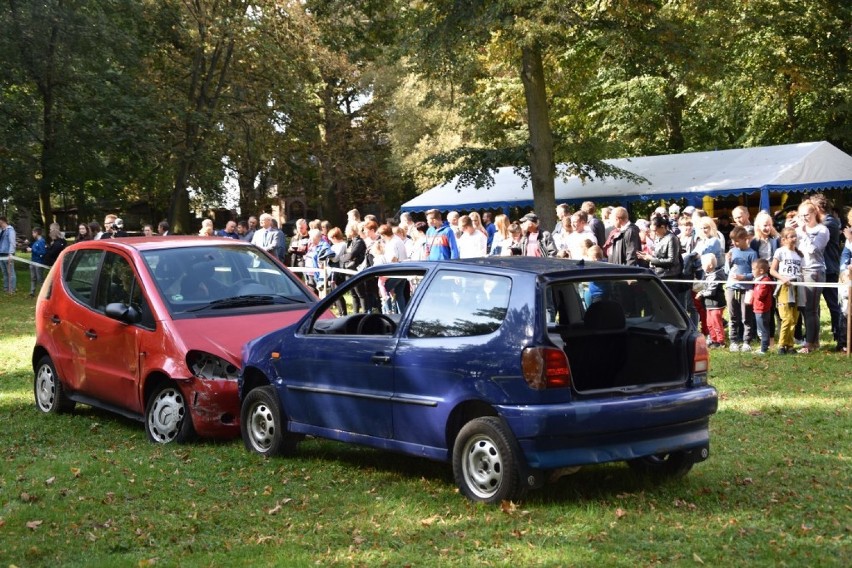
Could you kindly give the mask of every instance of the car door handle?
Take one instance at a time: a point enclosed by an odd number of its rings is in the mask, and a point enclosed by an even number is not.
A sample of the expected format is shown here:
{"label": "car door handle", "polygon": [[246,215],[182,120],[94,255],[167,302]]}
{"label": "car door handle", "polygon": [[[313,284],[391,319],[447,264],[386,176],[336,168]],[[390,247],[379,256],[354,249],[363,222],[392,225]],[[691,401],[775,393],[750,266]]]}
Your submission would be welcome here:
{"label": "car door handle", "polygon": [[88,337],[90,339],[97,339],[98,336],[96,332],[92,330],[87,330],[85,333],[86,337]]}
{"label": "car door handle", "polygon": [[61,323],[61,319],[58,316],[54,315],[51,318],[51,322],[55,324],[57,324]]}
{"label": "car door handle", "polygon": [[388,364],[391,360],[390,356],[385,355],[381,354],[376,354],[371,357],[371,362],[378,364]]}

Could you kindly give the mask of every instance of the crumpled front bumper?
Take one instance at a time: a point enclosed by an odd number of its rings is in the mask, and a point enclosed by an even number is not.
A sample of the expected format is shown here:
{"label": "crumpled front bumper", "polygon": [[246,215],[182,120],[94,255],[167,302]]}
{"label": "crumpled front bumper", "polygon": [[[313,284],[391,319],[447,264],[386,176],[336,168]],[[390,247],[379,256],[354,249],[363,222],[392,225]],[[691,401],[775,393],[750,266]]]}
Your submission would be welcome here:
{"label": "crumpled front bumper", "polygon": [[184,391],[188,401],[195,431],[200,437],[227,439],[234,438],[240,435],[239,417],[240,413],[240,404],[237,381],[231,380],[203,379],[193,378],[187,380],[184,384]]}

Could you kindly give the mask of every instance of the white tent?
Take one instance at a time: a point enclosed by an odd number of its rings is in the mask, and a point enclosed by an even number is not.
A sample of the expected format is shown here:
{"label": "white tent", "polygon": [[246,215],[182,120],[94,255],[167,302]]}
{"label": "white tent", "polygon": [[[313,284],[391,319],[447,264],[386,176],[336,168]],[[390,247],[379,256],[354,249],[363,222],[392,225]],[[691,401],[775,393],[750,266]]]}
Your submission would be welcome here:
{"label": "white tent", "polygon": [[[690,203],[699,205],[703,197],[732,196],[760,192],[760,209],[769,209],[769,192],[795,192],[852,187],[852,157],[825,141],[775,146],[606,160],[605,162],[643,177],[650,182],[637,184],[618,178],[595,179],[584,183],[575,175],[564,181],[560,175],[556,179],[556,203],[572,203],[587,200],[626,203],[638,200],[662,200],[685,199]],[[527,207],[534,205],[531,184],[515,173],[513,167],[502,167],[494,177],[494,185],[489,188],[458,187],[458,178],[427,191],[402,205],[401,211],[422,212],[433,208],[443,210],[507,209],[512,206]]]}

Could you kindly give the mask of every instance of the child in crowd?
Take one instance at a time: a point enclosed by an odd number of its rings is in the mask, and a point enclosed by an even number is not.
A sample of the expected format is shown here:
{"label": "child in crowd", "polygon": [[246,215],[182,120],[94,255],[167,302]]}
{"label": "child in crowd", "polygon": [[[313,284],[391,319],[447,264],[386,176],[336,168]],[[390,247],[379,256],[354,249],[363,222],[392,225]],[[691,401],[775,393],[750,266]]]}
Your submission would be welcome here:
{"label": "child in crowd", "polygon": [[793,351],[794,345],[794,331],[799,312],[798,308],[805,305],[804,287],[794,286],[790,283],[802,281],[802,257],[797,249],[797,239],[796,230],[790,226],[782,230],[780,238],[781,242],[773,257],[770,270],[770,274],[781,283],[776,288],[776,303],[781,321],[778,343],[778,354],[785,354]]}
{"label": "child in crowd", "polygon": [[715,253],[707,252],[700,257],[704,278],[700,281],[696,282],[693,288],[698,298],[702,300],[706,309],[709,340],[708,347],[713,348],[723,347],[725,340],[723,317],[723,312],[726,306],[725,292],[723,286],[726,277],[723,269],[717,267],[717,262]]}
{"label": "child in crowd", "polygon": [[852,285],[852,266],[848,266],[840,273],[838,287],[839,285],[838,297],[841,310],[841,316],[838,321],[837,346],[837,351],[848,352],[850,346],[847,342],[849,305],[849,290]]}
{"label": "child in crowd", "polygon": [[44,257],[47,250],[47,245],[43,236],[43,232],[40,227],[36,227],[32,231],[33,240],[31,245],[27,250],[32,253],[31,259],[33,263],[39,263],[29,265],[30,277],[30,291],[29,295],[32,299],[40,288],[44,278],[44,268],[38,265],[44,263]]}
{"label": "child in crowd", "polygon": [[[388,289],[387,285],[388,277],[383,276],[378,278],[378,292],[381,303],[381,313],[386,314],[399,313],[394,311],[395,298]],[[389,262],[385,256],[385,244],[383,240],[379,238],[372,246],[369,253],[373,258],[373,266],[384,264]]]}
{"label": "child in crowd", "polygon": [[[605,282],[601,282],[589,281],[584,293],[584,300],[587,309],[593,303],[602,299],[609,293],[610,287],[609,283]],[[603,250],[600,246],[594,245],[587,248],[583,259],[591,261],[603,261]]]}
{"label": "child in crowd", "polygon": [[731,352],[741,351],[746,352],[751,351],[750,343],[754,334],[750,324],[753,319],[752,307],[745,302],[745,293],[753,287],[750,282],[754,276],[751,271],[752,263],[758,258],[756,252],[749,247],[751,237],[744,227],[738,226],[731,229],[730,238],[733,245],[726,255],[726,265],[728,276],[725,294],[729,317],[729,348]]}
{"label": "child in crowd", "polygon": [[757,333],[760,340],[760,350],[754,353],[764,355],[768,353],[772,336],[771,329],[771,324],[773,316],[772,302],[775,286],[772,279],[769,275],[769,262],[762,257],[752,263],[752,271],[755,283],[753,290],[752,305],[757,329]]}

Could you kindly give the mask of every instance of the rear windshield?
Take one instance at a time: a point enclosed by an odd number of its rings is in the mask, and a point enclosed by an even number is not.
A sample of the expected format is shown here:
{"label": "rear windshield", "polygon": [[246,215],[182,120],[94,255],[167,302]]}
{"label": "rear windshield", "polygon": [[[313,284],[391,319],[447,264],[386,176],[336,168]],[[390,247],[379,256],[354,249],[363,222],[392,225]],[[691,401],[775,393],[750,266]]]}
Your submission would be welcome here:
{"label": "rear windshield", "polygon": [[[620,278],[601,278],[585,280],[556,282],[550,285],[546,292],[546,312],[549,326],[576,326],[581,325],[603,329],[611,327],[638,326],[656,327],[661,326],[670,326],[676,330],[687,330],[689,322],[670,298],[661,284],[653,278],[639,278],[628,280]],[[587,321],[586,314],[595,303],[606,303],[591,311],[595,321]]]}
{"label": "rear windshield", "polygon": [[315,301],[297,283],[294,276],[281,268],[258,250],[252,247],[220,246],[178,248],[143,252],[142,256],[172,314],[199,313],[209,309],[221,310],[257,305],[302,304]]}

